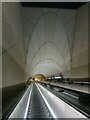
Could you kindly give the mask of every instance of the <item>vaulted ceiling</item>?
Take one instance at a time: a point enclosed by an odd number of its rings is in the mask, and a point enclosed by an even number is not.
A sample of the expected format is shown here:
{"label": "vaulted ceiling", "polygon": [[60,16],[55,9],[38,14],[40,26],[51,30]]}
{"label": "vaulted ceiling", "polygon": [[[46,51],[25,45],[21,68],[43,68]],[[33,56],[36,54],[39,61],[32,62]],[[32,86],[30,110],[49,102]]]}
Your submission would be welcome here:
{"label": "vaulted ceiling", "polygon": [[[72,56],[73,42],[74,32],[76,16],[76,8],[80,7],[83,3],[82,4],[78,3],[73,4],[75,3],[62,4],[60,2],[58,6],[57,4],[57,8],[52,8],[55,7],[56,7],[56,3],[51,6],[49,5],[51,4],[41,4],[41,6],[40,8],[40,4],[30,3],[22,3],[23,7],[23,15],[24,33],[24,42],[25,46],[26,64],[26,69],[29,74],[30,72],[30,75],[40,74],[44,74],[45,76],[49,76],[58,73],[63,73],[67,76],[71,75],[70,74],[70,61]],[[49,6],[51,8],[46,8]],[[61,9],[56,9],[58,8],[60,8]],[[67,8],[69,9],[64,9]]]}

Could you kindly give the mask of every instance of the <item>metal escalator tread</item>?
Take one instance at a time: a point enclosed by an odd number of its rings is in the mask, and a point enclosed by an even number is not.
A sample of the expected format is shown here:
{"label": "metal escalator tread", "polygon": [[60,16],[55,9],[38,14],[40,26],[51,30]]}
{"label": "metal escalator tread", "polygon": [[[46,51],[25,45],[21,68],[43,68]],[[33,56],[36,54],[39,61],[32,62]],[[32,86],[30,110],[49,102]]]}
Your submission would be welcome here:
{"label": "metal escalator tread", "polygon": [[27,118],[51,118],[51,115],[44,101],[37,88],[35,84],[33,84],[32,92],[31,99],[29,106],[29,108]]}

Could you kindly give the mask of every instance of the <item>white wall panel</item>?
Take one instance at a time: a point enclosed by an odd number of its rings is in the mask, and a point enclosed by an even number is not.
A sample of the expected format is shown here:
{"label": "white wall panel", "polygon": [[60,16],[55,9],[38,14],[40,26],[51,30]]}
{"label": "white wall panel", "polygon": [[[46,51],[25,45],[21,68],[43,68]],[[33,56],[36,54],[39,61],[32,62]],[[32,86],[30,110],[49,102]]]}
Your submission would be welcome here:
{"label": "white wall panel", "polygon": [[8,52],[19,65],[24,69],[25,69],[25,58],[23,48],[23,43],[21,42],[19,43],[14,47],[8,51]]}
{"label": "white wall panel", "polygon": [[[22,28],[22,22],[20,17],[23,15],[21,13],[22,10],[21,5],[16,2],[15,3],[11,2],[7,3],[9,2],[4,2],[2,5],[2,13],[3,21],[7,22],[7,23],[12,25],[16,27],[16,26],[19,27],[22,31],[21,26]],[[19,17],[17,17],[18,15]],[[16,25],[16,24],[17,24],[18,25]]]}
{"label": "white wall panel", "polygon": [[24,8],[23,12],[23,16],[30,20],[32,23],[36,23],[39,18],[42,14],[43,10],[40,8],[39,7],[37,11],[36,8],[32,7],[33,8],[26,7],[28,8]]}
{"label": "white wall panel", "polygon": [[67,37],[71,36],[74,32],[75,19],[75,18],[72,19],[68,22],[70,23],[65,24],[65,28],[67,35]]}
{"label": "white wall panel", "polygon": [[76,11],[77,14],[76,19],[75,33],[74,40],[73,50],[72,59],[72,77],[88,77],[88,4],[87,4],[83,6]]}
{"label": "white wall panel", "polygon": [[24,68],[23,70],[19,64],[17,64],[17,62],[10,56],[11,55],[7,53],[3,55],[2,58],[3,61],[2,62],[3,66],[1,67],[3,67],[2,72],[3,73],[2,76],[3,80],[2,78],[3,82],[2,80],[2,86],[4,87],[17,84],[24,82],[25,78],[25,73]]}
{"label": "white wall panel", "polygon": [[23,21],[24,33],[28,38],[31,38],[32,33],[34,28],[34,24],[31,22],[29,21],[31,20],[26,19],[28,18],[23,17]]}
{"label": "white wall panel", "polygon": [[75,16],[76,15],[76,11],[74,10],[69,9],[71,10],[68,9],[58,9],[58,10],[57,14],[59,18],[64,25],[68,24]]}
{"label": "white wall panel", "polygon": [[2,8],[3,6],[3,11],[2,15],[3,13],[2,20],[3,20],[2,29],[3,30],[2,33],[3,36],[2,41],[3,50],[4,50],[2,54],[2,71],[3,69],[2,74],[3,72],[2,77],[2,81],[3,87],[7,87],[8,86],[17,84],[22,83],[25,81],[25,61],[24,50],[23,37],[22,14],[21,10],[22,10],[20,3],[3,3],[3,4]]}
{"label": "white wall panel", "polygon": [[[16,27],[13,27],[13,26],[7,23],[3,22],[2,27],[3,25],[2,32],[3,37],[2,35],[3,39],[3,46],[5,50],[6,50],[17,43],[24,38],[22,36],[22,31],[19,31],[21,30]],[[3,19],[4,19],[4,18],[3,17]]]}

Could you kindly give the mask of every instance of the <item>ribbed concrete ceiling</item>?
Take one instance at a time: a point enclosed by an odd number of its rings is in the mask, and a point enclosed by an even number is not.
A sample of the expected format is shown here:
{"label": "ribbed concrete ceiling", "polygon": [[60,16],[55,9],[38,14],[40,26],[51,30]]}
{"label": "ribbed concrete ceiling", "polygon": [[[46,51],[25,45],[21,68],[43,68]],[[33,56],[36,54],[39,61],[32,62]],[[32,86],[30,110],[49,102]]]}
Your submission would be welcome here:
{"label": "ribbed concrete ceiling", "polygon": [[32,8],[27,7],[23,8],[23,16],[24,22],[23,20],[24,26],[24,39],[26,47],[25,46],[26,51],[26,55],[27,57],[26,61],[27,65],[26,68],[28,73],[30,73],[30,75],[41,74],[48,76],[58,73],[63,73],[63,72],[67,75],[69,75],[70,65],[70,57],[71,55],[73,38],[75,21],[75,10],[68,10],[44,8]]}
{"label": "ribbed concrete ceiling", "polygon": [[[63,63],[65,62],[63,57],[62,54],[65,44],[67,44],[66,46],[67,46],[66,50],[69,54],[69,49],[68,45],[67,41],[67,37],[65,32],[63,26],[57,18],[57,22],[56,22],[55,22],[56,18],[57,17],[53,14],[50,13],[43,15],[40,20],[39,20],[33,33],[32,36],[29,47],[29,49],[27,61],[29,65],[29,72],[31,72],[31,74],[42,73],[46,75],[49,74],[53,74],[63,71],[61,70],[66,68],[61,68],[61,65],[65,64]],[[55,23],[56,23],[56,27],[55,24]],[[62,66],[65,67],[67,66]],[[68,55],[67,57],[69,57]]]}

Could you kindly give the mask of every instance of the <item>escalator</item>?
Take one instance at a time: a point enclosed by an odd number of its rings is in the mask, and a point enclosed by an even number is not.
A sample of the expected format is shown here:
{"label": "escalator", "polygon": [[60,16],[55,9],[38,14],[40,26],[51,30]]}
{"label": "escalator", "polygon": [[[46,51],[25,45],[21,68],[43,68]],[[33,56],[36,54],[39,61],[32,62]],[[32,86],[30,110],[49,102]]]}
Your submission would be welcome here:
{"label": "escalator", "polygon": [[13,112],[11,114],[9,118],[24,118],[26,119],[37,118],[41,119],[39,118],[87,118],[86,115],[83,114],[70,105],[65,102],[54,94],[41,85],[39,83],[35,83],[33,82],[29,87],[24,95],[20,101],[17,105]]}
{"label": "escalator", "polygon": [[50,113],[48,108],[41,95],[36,85],[34,84],[33,83],[31,98],[29,105],[27,116],[27,118],[52,118],[52,117],[51,113]]}

